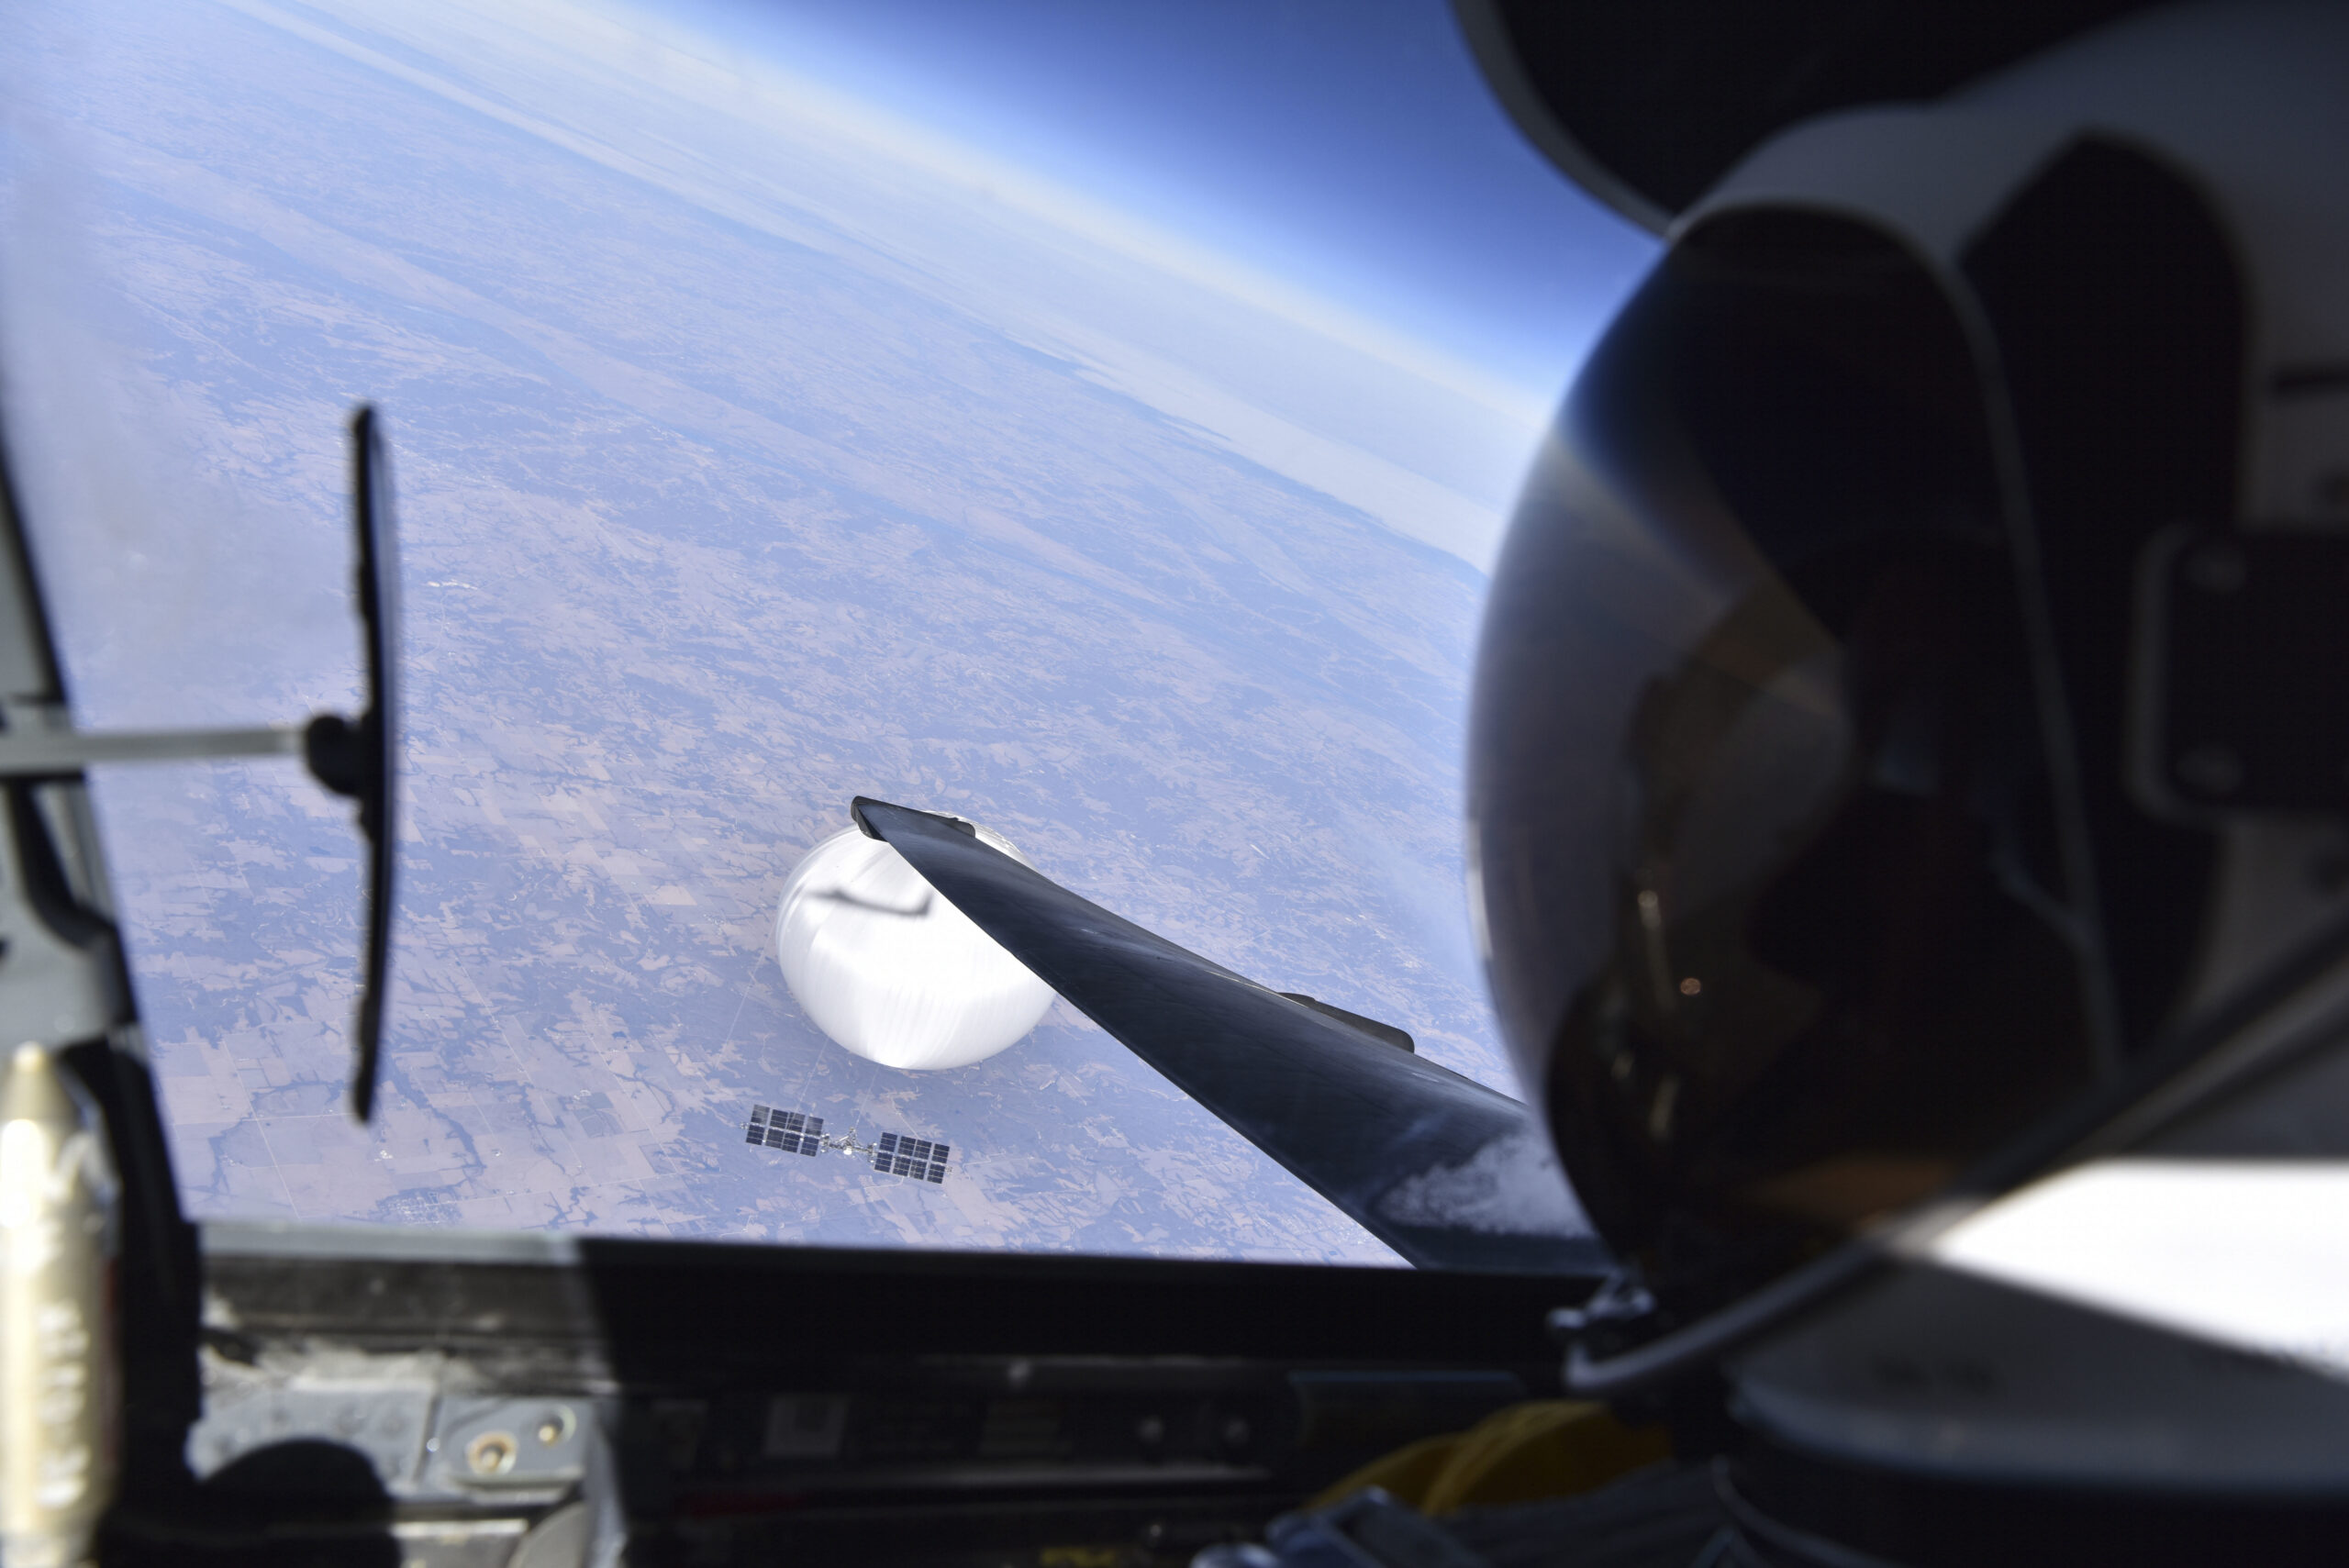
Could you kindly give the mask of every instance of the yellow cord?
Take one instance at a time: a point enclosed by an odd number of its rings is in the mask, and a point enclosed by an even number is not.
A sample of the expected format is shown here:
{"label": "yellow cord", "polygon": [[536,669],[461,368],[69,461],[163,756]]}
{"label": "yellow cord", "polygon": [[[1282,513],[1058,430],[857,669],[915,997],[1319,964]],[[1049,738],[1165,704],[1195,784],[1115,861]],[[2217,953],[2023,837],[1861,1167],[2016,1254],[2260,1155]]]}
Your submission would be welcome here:
{"label": "yellow cord", "polygon": [[1353,1473],[1314,1498],[1309,1507],[1325,1507],[1368,1487],[1376,1486],[1432,1518],[1467,1507],[1503,1505],[1573,1496],[1671,1456],[1668,1436],[1662,1427],[1627,1428],[1596,1402],[1551,1400],[1521,1403],[1497,1412],[1465,1432],[1419,1440]]}

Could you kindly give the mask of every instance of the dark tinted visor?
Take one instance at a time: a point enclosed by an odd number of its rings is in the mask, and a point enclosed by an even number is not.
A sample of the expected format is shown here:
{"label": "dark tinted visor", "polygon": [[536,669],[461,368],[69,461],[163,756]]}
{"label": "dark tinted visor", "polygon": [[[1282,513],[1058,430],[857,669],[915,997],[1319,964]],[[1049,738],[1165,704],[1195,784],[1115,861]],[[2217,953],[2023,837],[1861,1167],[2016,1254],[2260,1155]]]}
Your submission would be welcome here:
{"label": "dark tinted visor", "polygon": [[1976,355],[1940,284],[1907,251],[1872,228],[1833,217],[1777,211],[1718,217],[1677,244],[1594,355],[1531,483],[1496,575],[1480,659],[1472,740],[1472,840],[1494,991],[1525,1083],[1542,1087],[1564,1162],[1588,1212],[1618,1252],[1640,1262],[1670,1321],[1721,1305],[1921,1197],[2094,1080],[2079,931],[2062,894],[2053,791]]}

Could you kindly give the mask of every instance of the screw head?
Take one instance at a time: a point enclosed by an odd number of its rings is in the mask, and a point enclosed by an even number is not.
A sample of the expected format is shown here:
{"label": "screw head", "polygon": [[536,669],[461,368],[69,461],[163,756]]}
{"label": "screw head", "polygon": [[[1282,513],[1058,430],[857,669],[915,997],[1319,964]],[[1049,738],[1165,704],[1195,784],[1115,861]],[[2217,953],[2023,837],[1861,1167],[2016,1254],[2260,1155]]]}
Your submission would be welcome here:
{"label": "screw head", "polygon": [[476,1475],[501,1475],[512,1470],[518,1458],[519,1446],[512,1434],[503,1431],[486,1431],[477,1435],[468,1444],[466,1453],[469,1467]]}

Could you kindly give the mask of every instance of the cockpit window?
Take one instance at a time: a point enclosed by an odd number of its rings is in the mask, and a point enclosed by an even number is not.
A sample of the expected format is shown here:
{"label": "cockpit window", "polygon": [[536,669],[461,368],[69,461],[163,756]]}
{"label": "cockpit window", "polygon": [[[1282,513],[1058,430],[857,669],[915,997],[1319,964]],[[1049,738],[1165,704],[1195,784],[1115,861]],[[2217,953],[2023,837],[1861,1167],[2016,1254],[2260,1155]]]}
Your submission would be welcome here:
{"label": "cockpit window", "polygon": [[[293,722],[356,706],[342,431],[354,404],[381,407],[399,498],[405,694],[399,923],[376,1124],[343,1109],[363,856],[348,808],[289,762],[99,769],[100,814],[184,1202],[195,1217],[581,1230],[781,1241],[1377,1262],[1386,1249],[1061,1002],[1025,1038],[964,1066],[907,1071],[833,1044],[784,984],[774,924],[786,882],[860,794],[952,813],[1003,837],[1050,877],[1247,975],[1408,1031],[1423,1055],[1513,1092],[1471,950],[1461,887],[1459,770],[1471,644],[1500,523],[1557,390],[1650,251],[1540,165],[1487,98],[1441,3],[1172,8],[1153,19],[1064,4],[628,9],[551,0],[473,9],[417,0],[83,0],[9,6],[0,30],[7,117],[0,325],[8,455],[83,726]],[[799,1148],[811,1120],[863,1151]]]}

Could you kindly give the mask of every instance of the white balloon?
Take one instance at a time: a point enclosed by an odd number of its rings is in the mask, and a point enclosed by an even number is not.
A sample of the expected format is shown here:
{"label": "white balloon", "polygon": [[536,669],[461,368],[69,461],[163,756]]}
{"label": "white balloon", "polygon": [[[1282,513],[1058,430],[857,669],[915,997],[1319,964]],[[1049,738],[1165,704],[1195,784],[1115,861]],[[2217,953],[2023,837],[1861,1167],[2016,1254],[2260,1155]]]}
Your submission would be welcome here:
{"label": "white balloon", "polygon": [[[937,1070],[968,1065],[1006,1050],[1037,1026],[1054,997],[1049,987],[928,884],[894,848],[852,827],[818,843],[790,875],[780,900],[775,930],[777,957],[787,984],[811,1019],[834,1041],[857,1055],[904,1070]],[[981,840],[1027,864],[1010,841],[982,827]]]}

